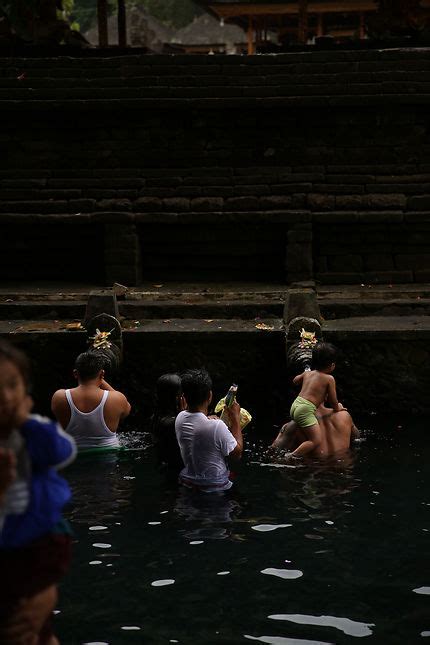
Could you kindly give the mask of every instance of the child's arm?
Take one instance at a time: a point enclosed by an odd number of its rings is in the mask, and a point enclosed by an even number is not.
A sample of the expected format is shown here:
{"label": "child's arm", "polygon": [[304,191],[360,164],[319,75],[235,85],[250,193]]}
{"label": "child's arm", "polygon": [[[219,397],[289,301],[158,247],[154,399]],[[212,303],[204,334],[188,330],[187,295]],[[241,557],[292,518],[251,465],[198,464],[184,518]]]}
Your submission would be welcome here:
{"label": "child's arm", "polygon": [[335,380],[333,376],[329,375],[328,378],[327,396],[329,404],[331,405],[334,413],[341,411],[342,407],[339,404],[337,397]]}
{"label": "child's arm", "polygon": [[308,438],[299,445],[291,454],[294,457],[302,457],[316,449],[321,443],[321,430],[319,424],[316,424],[305,428],[301,428]]}
{"label": "child's arm", "polygon": [[72,437],[63,431],[59,424],[45,417],[41,417],[37,415],[32,415],[21,425],[21,431],[26,441],[27,447],[34,467],[43,469],[50,467],[63,468],[75,459],[77,451],[75,443]]}

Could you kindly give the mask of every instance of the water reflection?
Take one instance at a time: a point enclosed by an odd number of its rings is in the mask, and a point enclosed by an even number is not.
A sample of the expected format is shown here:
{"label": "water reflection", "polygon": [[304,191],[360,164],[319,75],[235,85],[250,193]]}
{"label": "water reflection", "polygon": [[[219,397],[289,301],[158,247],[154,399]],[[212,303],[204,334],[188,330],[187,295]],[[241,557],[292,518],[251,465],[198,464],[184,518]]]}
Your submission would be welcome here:
{"label": "water reflection", "polygon": [[231,524],[240,514],[242,509],[238,500],[233,498],[230,493],[213,493],[209,494],[193,491],[180,487],[177,492],[174,508],[176,515],[188,522],[197,522],[200,526],[186,530],[182,530],[179,532],[189,539],[194,540],[190,543],[197,544],[201,538],[219,540],[231,537],[232,533],[231,527],[225,527],[224,524]]}
{"label": "water reflection", "polygon": [[250,640],[253,640],[269,644],[270,645],[335,645],[334,643],[325,641],[318,641],[302,639],[290,638],[283,637],[277,636],[265,636],[255,637],[245,634],[244,637]]}
{"label": "water reflection", "polygon": [[376,626],[372,623],[365,623],[351,620],[347,618],[331,616],[317,616],[297,614],[278,614],[276,615],[270,615],[267,617],[274,620],[289,621],[297,624],[306,625],[311,625],[336,628],[346,634],[357,637],[362,637],[370,635],[374,632],[369,628]]}
{"label": "water reflection", "polygon": [[329,458],[325,460],[315,460],[294,471],[278,471],[281,482],[280,492],[285,491],[290,499],[309,510],[323,510],[326,506],[333,510],[333,499],[339,506],[345,506],[346,501],[343,496],[348,495],[361,484],[361,479],[357,478],[354,471],[355,457],[351,453],[348,457],[336,458]]}
{"label": "water reflection", "polygon": [[[264,466],[245,461],[233,494],[209,495],[162,487],[162,478],[151,456],[138,452],[81,459],[67,471],[75,496],[72,519],[78,538],[74,565],[62,588],[61,613],[56,618],[63,643],[124,643],[133,638],[146,643],[178,642],[192,643],[237,643],[249,640],[280,645],[328,645],[327,638],[343,645],[365,635],[365,642],[388,645],[409,644],[429,635],[427,601],[429,589],[423,562],[428,536],[422,529],[427,526],[430,495],[425,470],[425,441],[414,438],[415,445],[424,446],[420,457],[398,445],[367,443],[357,458],[318,461],[291,468],[282,464]],[[122,628],[142,626],[137,635]],[[88,594],[93,601],[88,612]]]}
{"label": "water reflection", "polygon": [[92,531],[105,529],[104,524],[121,518],[123,513],[130,505],[134,487],[133,481],[128,478],[128,471],[134,467],[119,451],[104,454],[79,456],[76,462],[68,470],[68,478],[71,482],[73,501],[69,511],[69,518],[73,524],[89,524]]}

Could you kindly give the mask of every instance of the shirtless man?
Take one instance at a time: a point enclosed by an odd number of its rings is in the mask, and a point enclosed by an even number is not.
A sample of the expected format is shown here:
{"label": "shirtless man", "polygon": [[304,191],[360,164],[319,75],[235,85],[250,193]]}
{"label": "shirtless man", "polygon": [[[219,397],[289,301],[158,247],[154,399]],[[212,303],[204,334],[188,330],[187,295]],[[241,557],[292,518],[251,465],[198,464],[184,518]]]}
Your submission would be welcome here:
{"label": "shirtless man", "polygon": [[116,434],[120,421],[129,415],[131,407],[124,394],[113,389],[104,379],[104,368],[105,360],[103,355],[94,350],[80,354],[77,358],[75,364],[74,375],[78,382],[78,386],[72,389],[61,389],[56,391],[52,397],[51,408],[54,415],[65,430],[73,436],[79,449],[98,448],[114,448],[119,447],[119,442]]}
{"label": "shirtless man", "polygon": [[[316,410],[316,417],[319,424],[321,436],[321,441],[317,450],[311,452],[306,456],[315,457],[324,457],[347,452],[350,448],[353,440],[360,438],[360,433],[355,425],[349,412],[340,405],[341,408],[336,414],[322,402]],[[293,420],[284,425],[271,446],[271,449],[293,451],[303,440],[302,431]]]}

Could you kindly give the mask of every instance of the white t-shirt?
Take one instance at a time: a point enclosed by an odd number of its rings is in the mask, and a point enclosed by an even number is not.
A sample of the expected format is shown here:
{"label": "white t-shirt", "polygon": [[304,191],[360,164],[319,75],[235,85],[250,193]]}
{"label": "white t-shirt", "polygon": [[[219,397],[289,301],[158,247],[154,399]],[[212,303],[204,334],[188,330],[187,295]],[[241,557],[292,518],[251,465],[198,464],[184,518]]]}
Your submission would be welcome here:
{"label": "white t-shirt", "polygon": [[185,466],[180,474],[180,478],[184,479],[208,492],[227,490],[233,485],[228,478],[229,473],[225,461],[225,457],[232,452],[237,445],[236,440],[224,422],[220,420],[208,419],[202,412],[194,413],[183,411],[178,414],[175,424],[176,435]]}

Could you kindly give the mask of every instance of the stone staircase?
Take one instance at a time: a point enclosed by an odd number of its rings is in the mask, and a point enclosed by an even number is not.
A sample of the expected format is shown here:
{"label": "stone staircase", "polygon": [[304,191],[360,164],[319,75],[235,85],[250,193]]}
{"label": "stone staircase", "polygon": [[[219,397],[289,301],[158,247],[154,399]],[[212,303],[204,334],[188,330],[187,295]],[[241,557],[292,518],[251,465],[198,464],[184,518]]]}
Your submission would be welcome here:
{"label": "stone staircase", "polygon": [[[430,142],[429,138],[430,60],[428,48],[293,53],[250,57],[128,55],[108,58],[82,54],[78,57],[0,58],[0,138],[3,154],[0,160],[0,222],[2,234],[0,309],[1,334],[13,334],[22,344],[33,342],[36,353],[53,343],[64,367],[84,341],[84,333],[67,331],[67,321],[82,320],[89,291],[123,283],[129,288],[119,304],[132,363],[145,382],[153,381],[157,371],[181,367],[185,350],[210,367],[219,383],[231,359],[241,380],[256,388],[269,363],[281,384],[284,370],[284,302],[288,288],[315,285],[324,323],[324,334],[354,356],[358,365],[369,363],[363,357],[385,337],[397,338],[395,361],[411,372],[409,349],[399,354],[403,337],[416,350],[427,342],[430,271]],[[269,376],[263,387],[275,391]],[[226,345],[229,357],[219,350]]]}

